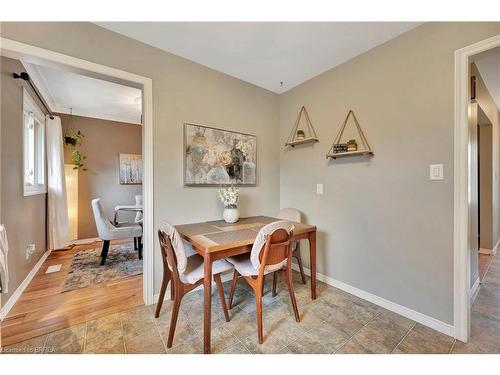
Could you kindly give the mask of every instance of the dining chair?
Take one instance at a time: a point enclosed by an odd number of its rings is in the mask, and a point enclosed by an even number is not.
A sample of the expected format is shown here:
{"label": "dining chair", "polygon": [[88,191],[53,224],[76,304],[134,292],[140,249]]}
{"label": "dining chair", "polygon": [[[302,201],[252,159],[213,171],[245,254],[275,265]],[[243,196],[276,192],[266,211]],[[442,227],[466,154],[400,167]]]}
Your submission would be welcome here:
{"label": "dining chair", "polygon": [[107,216],[102,205],[100,197],[92,200],[92,207],[95,221],[99,237],[103,241],[103,245],[101,253],[101,265],[104,265],[108,254],[110,242],[112,240],[135,238],[139,238],[139,259],[142,259],[142,226],[135,224],[122,224],[114,226]]}
{"label": "dining chair", "polygon": [[243,254],[227,258],[228,262],[232,263],[235,268],[230,292],[229,307],[231,310],[238,279],[240,275],[242,276],[255,293],[259,344],[263,343],[262,300],[265,275],[273,272],[284,276],[287,284],[296,321],[300,323],[300,318],[296,302],[293,286],[291,264],[291,250],[290,246],[294,227],[290,221],[278,221],[266,225],[259,232],[252,247],[250,254]]}
{"label": "dining chair", "polygon": [[[294,222],[301,223],[301,212],[294,208],[284,208],[279,211],[278,218],[284,220],[288,220]],[[303,284],[306,284],[306,280],[302,262],[300,250],[300,241],[293,240],[291,244],[292,257],[296,259],[299,267],[301,277]],[[276,293],[276,280],[275,282],[276,277],[273,277],[273,295],[277,294]]]}
{"label": "dining chair", "polygon": [[[159,317],[166,291],[169,279],[171,279],[171,289],[173,286],[173,295],[174,305],[172,311],[167,343],[168,348],[172,347],[173,339],[181,302],[185,294],[203,284],[204,280],[204,258],[197,254],[187,257],[183,242],[175,227],[168,223],[164,222],[160,227],[158,234],[163,264],[163,278],[157,307],[155,317]],[[230,321],[229,315],[220,274],[233,269],[232,265],[224,260],[218,260],[212,263],[212,272],[226,321]]]}
{"label": "dining chair", "polygon": [[[135,216],[134,219],[134,223],[142,226],[143,224],[143,212],[141,211],[137,211]],[[143,198],[142,194],[140,195],[135,195],[135,205],[138,206],[142,206],[143,204]],[[134,248],[139,251],[140,245],[140,238],[134,238]]]}

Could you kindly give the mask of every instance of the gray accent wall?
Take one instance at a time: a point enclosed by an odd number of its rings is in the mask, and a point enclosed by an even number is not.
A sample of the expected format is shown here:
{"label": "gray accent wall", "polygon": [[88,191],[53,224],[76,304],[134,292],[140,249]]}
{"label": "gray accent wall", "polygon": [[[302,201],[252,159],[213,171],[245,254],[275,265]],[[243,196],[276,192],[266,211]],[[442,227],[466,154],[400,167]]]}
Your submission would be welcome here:
{"label": "gray accent wall", "polygon": [[[6,226],[9,244],[8,263],[10,280],[8,293],[2,295],[1,304],[3,307],[46,251],[46,194],[41,194],[24,197],[23,191],[23,81],[13,79],[12,73],[24,70],[20,61],[1,56],[1,122],[0,126],[1,138],[1,212],[0,222]],[[29,259],[26,259],[26,249],[29,244],[35,244],[36,250]]]}
{"label": "gray accent wall", "polygon": [[[449,324],[453,324],[453,150],[454,106],[454,50],[500,33],[500,23],[427,23],[322,74],[285,93],[280,96],[280,147],[281,151],[280,202],[282,207],[296,207],[302,211],[307,222],[318,225],[318,272],[340,281]],[[327,161],[325,155],[349,109],[354,111],[375,153],[375,157],[356,157]],[[317,144],[286,150],[283,146],[302,104],[306,106],[320,140]],[[444,181],[429,181],[429,164],[444,164]],[[324,183],[324,195],[316,195],[316,183]]]}

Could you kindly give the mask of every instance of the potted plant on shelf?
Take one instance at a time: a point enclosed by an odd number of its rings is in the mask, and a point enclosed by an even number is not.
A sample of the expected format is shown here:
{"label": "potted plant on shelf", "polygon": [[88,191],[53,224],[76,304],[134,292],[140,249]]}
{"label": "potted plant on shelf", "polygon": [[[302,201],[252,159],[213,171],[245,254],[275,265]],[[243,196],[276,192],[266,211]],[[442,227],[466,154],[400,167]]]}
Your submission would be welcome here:
{"label": "potted plant on shelf", "polygon": [[234,223],[238,221],[239,217],[238,203],[239,195],[239,189],[233,186],[227,188],[223,188],[219,189],[219,196],[225,208],[224,209],[223,216],[224,220],[228,223]]}
{"label": "potted plant on shelf", "polygon": [[301,140],[305,139],[305,132],[302,130],[297,130],[296,136],[297,140]]}
{"label": "potted plant on shelf", "polygon": [[347,143],[347,150],[348,152],[357,151],[357,143],[355,139],[350,139]]}

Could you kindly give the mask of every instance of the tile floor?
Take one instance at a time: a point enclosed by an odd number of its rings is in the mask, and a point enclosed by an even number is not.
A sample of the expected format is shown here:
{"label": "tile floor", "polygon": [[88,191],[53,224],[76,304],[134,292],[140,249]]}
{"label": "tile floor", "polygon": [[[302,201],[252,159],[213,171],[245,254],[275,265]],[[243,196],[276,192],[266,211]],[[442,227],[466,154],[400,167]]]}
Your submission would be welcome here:
{"label": "tile floor", "polygon": [[[309,284],[302,285],[297,273],[295,283],[301,323],[295,322],[285,286],[281,283],[275,298],[270,295],[270,283],[266,284],[266,294],[264,298],[264,344],[258,345],[257,340],[254,298],[243,280],[239,282],[230,322],[225,322],[218,298],[214,291],[212,315],[212,352],[229,354],[270,353],[435,353],[500,353],[500,257],[495,257],[473,307],[472,338],[470,343],[464,344],[436,331],[323,283],[318,284],[318,299],[311,302]],[[165,301],[160,318],[155,319],[153,313],[155,306],[142,306],[45,335],[5,348],[10,353],[202,353],[202,291],[196,291],[186,296],[183,301],[172,348],[165,348],[172,302]],[[229,284],[225,283],[225,291],[229,292]]]}

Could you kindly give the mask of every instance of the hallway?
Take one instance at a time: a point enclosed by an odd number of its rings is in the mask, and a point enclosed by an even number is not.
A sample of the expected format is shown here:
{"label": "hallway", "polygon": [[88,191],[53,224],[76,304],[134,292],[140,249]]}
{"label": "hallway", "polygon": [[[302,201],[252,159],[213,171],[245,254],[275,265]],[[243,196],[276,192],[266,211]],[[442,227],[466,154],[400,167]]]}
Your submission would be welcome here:
{"label": "hallway", "polygon": [[495,256],[492,261],[483,280],[479,293],[472,307],[471,326],[471,340],[466,344],[456,341],[452,349],[452,353],[482,354],[491,353],[500,353],[500,256]]}

